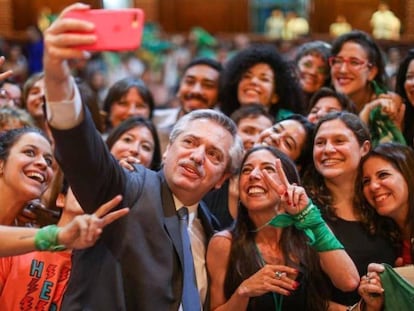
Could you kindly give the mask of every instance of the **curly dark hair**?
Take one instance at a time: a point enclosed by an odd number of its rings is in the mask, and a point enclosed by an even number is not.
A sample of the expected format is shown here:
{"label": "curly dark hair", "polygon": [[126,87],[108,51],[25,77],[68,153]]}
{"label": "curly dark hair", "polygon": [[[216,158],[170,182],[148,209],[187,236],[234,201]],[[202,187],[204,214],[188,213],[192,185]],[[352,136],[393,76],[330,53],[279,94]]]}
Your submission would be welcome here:
{"label": "curly dark hair", "polygon": [[295,113],[303,114],[304,110],[303,105],[303,100],[301,91],[294,66],[283,58],[278,52],[274,46],[267,44],[255,44],[239,52],[226,63],[223,71],[220,77],[220,83],[219,100],[221,111],[230,116],[240,105],[237,95],[238,85],[244,73],[253,66],[259,63],[266,63],[271,67],[274,73],[274,77],[275,92],[278,96],[279,100],[277,104],[270,107],[269,112],[275,118],[280,108],[288,109]]}

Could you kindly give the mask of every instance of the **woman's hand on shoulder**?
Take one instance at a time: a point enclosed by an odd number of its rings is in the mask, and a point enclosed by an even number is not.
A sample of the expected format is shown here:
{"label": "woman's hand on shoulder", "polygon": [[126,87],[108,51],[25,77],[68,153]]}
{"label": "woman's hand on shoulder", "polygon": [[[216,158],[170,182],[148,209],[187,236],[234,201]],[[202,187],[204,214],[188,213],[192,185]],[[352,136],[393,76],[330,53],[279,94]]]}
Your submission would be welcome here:
{"label": "woman's hand on shoulder", "polygon": [[128,156],[128,157],[120,159],[119,162],[120,165],[129,171],[135,171],[135,167],[132,165],[137,164],[141,164],[141,161],[137,158],[132,156]]}

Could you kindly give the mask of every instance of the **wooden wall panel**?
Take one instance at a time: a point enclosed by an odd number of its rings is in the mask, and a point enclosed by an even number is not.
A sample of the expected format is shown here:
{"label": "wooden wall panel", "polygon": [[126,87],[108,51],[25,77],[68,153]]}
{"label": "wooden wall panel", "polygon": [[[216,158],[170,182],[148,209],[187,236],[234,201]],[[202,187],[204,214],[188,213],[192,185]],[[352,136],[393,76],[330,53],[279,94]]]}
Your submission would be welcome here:
{"label": "wooden wall panel", "polygon": [[[159,13],[158,6],[159,8],[158,0],[134,0],[133,2],[133,6],[137,8],[139,8],[143,10],[145,14],[145,20],[149,22],[155,22],[159,20]],[[159,0],[162,1],[164,0]]]}
{"label": "wooden wall panel", "polygon": [[[78,2],[73,0],[58,0],[60,1],[52,0],[0,0],[2,1],[1,5],[7,6],[7,12],[11,14],[9,18],[10,22],[9,26],[18,36],[25,31],[28,26],[36,24],[38,15],[44,7],[49,7],[52,13],[57,14],[62,11],[63,8],[73,3]],[[82,2],[90,4],[93,8],[98,8],[102,7],[101,0],[82,0]],[[3,12],[2,8],[0,7],[1,12]]]}
{"label": "wooden wall panel", "polygon": [[12,9],[10,4],[10,0],[0,0],[0,36],[5,37],[7,37],[12,33],[13,29],[13,18]]}
{"label": "wooden wall panel", "polygon": [[165,31],[174,32],[185,32],[196,26],[202,27],[211,33],[224,32],[249,32],[249,19],[248,0],[169,0],[159,2],[159,21]]}

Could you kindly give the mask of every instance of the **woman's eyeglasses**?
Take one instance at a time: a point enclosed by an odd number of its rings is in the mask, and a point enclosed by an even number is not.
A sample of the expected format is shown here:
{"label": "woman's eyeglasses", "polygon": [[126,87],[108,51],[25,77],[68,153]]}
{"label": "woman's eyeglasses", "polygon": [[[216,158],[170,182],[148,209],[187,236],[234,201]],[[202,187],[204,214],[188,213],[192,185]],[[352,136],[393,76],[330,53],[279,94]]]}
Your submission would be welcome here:
{"label": "woman's eyeglasses", "polygon": [[359,70],[365,66],[370,67],[373,65],[367,61],[361,60],[357,58],[353,57],[347,58],[337,56],[333,56],[329,58],[329,63],[331,67],[334,67],[339,68],[343,66],[343,64],[347,64],[346,65],[354,70]]}

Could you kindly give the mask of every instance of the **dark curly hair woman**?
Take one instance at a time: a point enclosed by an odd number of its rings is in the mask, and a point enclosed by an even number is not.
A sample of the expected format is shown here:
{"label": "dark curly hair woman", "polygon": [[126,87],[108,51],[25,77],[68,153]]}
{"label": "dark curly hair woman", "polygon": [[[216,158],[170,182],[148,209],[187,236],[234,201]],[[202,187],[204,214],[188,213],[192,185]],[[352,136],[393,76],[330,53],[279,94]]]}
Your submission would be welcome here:
{"label": "dark curly hair woman", "polygon": [[295,71],[292,65],[280,55],[274,46],[266,44],[257,44],[249,47],[241,51],[228,61],[221,75],[219,99],[221,111],[229,115],[242,105],[254,103],[260,103],[267,107],[270,114],[278,120],[292,113],[296,113],[303,114],[302,94]]}

